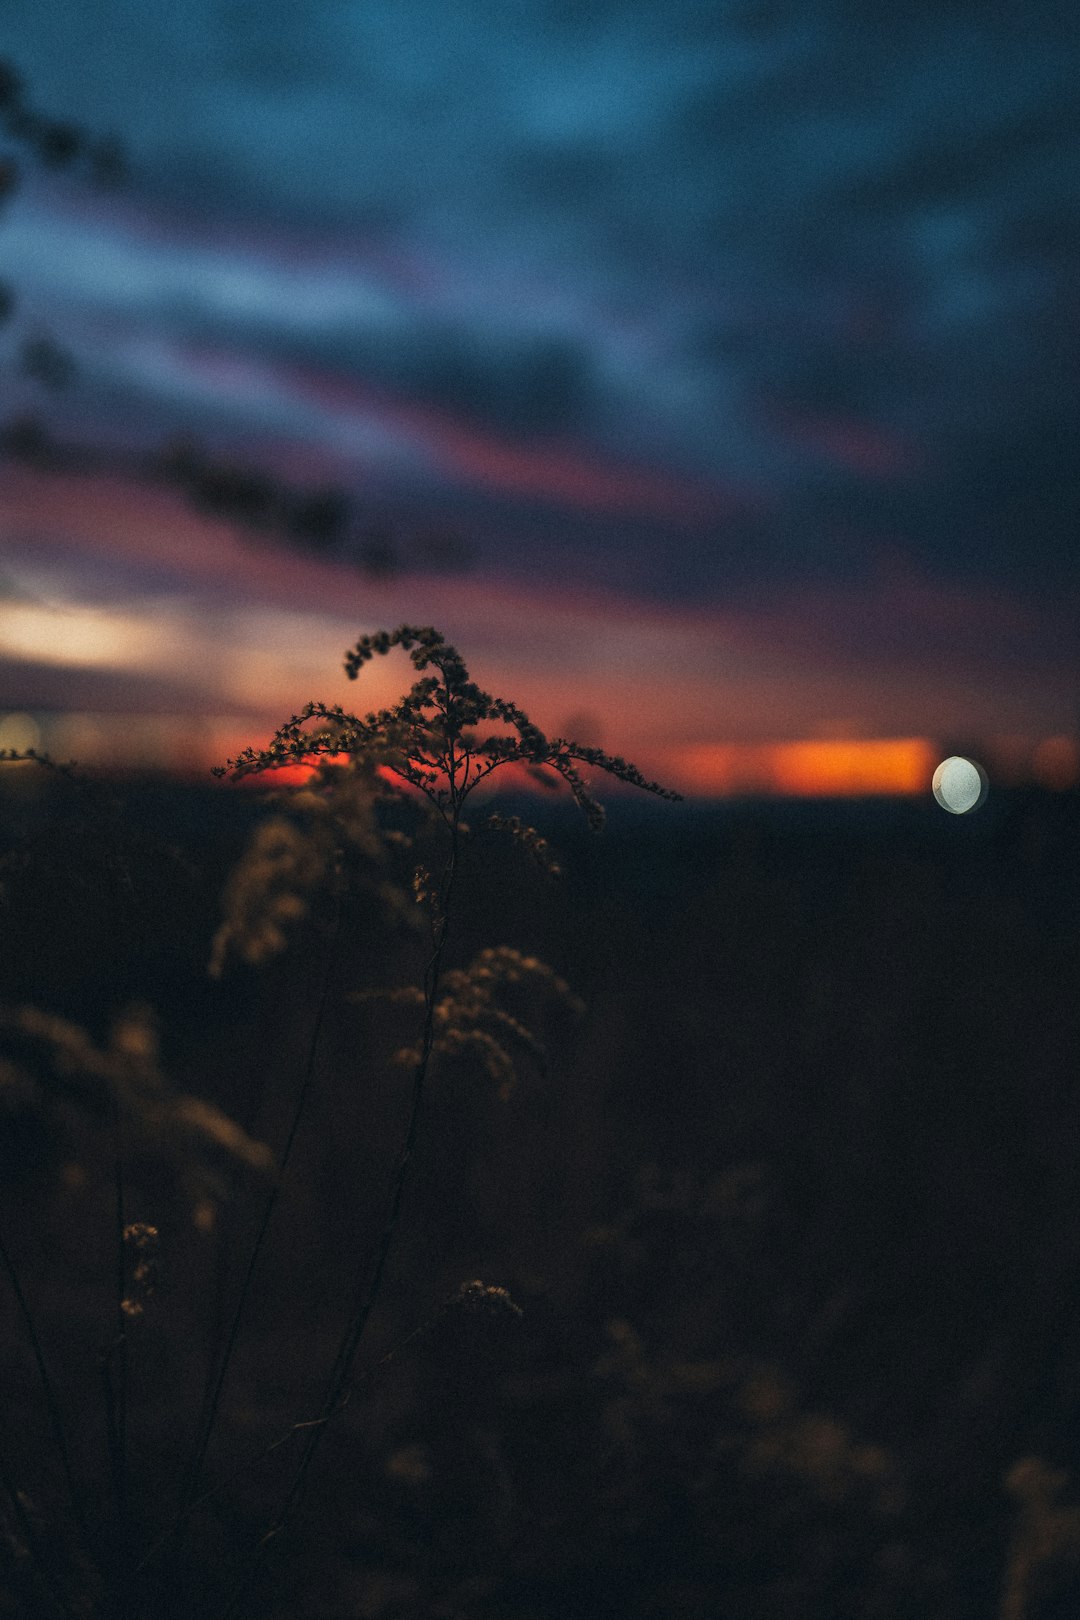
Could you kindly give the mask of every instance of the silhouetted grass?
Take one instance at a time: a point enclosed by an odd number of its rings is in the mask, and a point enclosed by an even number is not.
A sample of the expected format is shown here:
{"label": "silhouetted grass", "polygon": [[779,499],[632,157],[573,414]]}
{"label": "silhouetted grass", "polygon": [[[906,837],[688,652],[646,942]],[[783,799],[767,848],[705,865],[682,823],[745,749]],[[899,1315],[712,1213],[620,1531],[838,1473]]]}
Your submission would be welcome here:
{"label": "silhouetted grass", "polygon": [[[152,1062],[171,1077],[156,1140],[133,1109],[125,1137],[125,1219],[158,1228],[157,1283],[129,1327],[127,1528],[112,1504],[98,1355],[114,1332],[115,1197],[110,1116],[91,1078],[59,1075],[40,1037],[7,1034],[0,1227],[40,1341],[93,1546],[82,1545],[32,1346],[10,1292],[0,1488],[9,1547],[6,1613],[81,1611],[106,1613],[101,1572],[129,1546],[153,1555],[128,1591],[129,1614],[221,1614],[239,1589],[253,1614],[477,1617],[688,1616],[1054,1620],[1075,1610],[1080,1369],[1075,1278],[1080,1242],[1075,1077],[1080,847],[1076,796],[998,792],[975,818],[944,818],[932,804],[661,806],[651,818],[621,799],[603,839],[592,839],[538,801],[495,800],[501,818],[535,819],[564,872],[554,883],[502,831],[470,833],[444,972],[469,1004],[469,969],[494,941],[549,965],[587,1004],[575,1023],[557,1001],[494,1002],[546,1047],[546,1066],[520,1042],[509,1096],[501,1068],[445,1048],[428,1087],[388,1258],[351,1367],[352,1398],[328,1412],[329,1375],[358,1324],[359,1274],[381,1240],[410,1111],[409,1048],[421,1002],[348,993],[407,988],[431,953],[431,915],[411,898],[414,867],[438,874],[439,827],[399,803],[385,869],[327,867],[283,928],[286,948],[251,966],[231,944],[220,980],[205,975],[225,881],[274,815],[319,846],[320,811],[216,791],[115,788],[132,904],[116,911],[117,863],[68,783],[34,798],[23,766],[3,799],[10,837],[0,961],[7,1007],[44,1006],[87,1033],[100,1064]],[[176,1135],[183,1098],[203,1098],[280,1157],[296,1110],[330,958],[334,982],[277,1207],[267,1229],[182,1540],[169,1532],[189,1485],[207,1376],[215,1377],[272,1184],[205,1132]],[[451,1303],[463,1280],[481,1276],[524,1311],[488,1317]],[[290,1499],[313,1430],[321,1435],[285,1529],[252,1570],[251,1553]]]}

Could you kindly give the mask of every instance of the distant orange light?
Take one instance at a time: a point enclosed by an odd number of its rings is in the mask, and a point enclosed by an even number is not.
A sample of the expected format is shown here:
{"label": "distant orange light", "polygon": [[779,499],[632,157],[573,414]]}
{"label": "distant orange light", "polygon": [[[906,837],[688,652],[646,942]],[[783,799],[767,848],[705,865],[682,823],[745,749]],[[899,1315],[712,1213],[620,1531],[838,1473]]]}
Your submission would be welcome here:
{"label": "distant orange light", "polygon": [[719,796],[753,793],[814,797],[913,794],[925,792],[935,761],[933,744],[925,738],[845,739],[817,739],[771,744],[709,744],[683,748],[671,757],[669,769],[684,790],[692,794]]}
{"label": "distant orange light", "polygon": [[275,789],[305,785],[315,773],[315,766],[306,764],[291,764],[239,778],[237,784],[240,788]]}
{"label": "distant orange light", "polygon": [[802,796],[833,796],[924,793],[935,763],[932,743],[922,738],[798,742],[773,746],[774,778],[778,792]]}

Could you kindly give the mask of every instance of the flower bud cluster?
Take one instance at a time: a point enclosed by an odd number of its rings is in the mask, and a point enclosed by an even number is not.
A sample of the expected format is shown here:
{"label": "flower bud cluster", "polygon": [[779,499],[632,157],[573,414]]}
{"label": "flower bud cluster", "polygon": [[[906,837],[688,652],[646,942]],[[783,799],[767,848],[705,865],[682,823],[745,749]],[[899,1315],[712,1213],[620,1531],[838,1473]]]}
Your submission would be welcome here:
{"label": "flower bud cluster", "polygon": [[[471,680],[460,653],[433,627],[404,626],[363,636],[345,653],[345,673],[354,680],[366,663],[398,646],[406,651],[418,672],[434,667],[438,674],[421,676],[395,707],[358,717],[337,706],[310,703],[281,727],[265,750],[246,749],[227,766],[235,777],[312,760],[320,756],[343,754],[375,762],[424,795],[445,819],[457,826],[466,796],[502,765],[517,763],[534,775],[550,771],[562,777],[594,832],[604,827],[604,812],[581,775],[580,764],[597,769],[667,800],[681,796],[651,781],[625,759],[559,737],[552,742],[518,705],[485,692]],[[507,730],[479,736],[474,729],[484,721],[499,721]],[[323,723],[310,730],[312,719]]]}
{"label": "flower bud cluster", "polygon": [[455,1295],[447,1302],[449,1307],[462,1309],[471,1313],[508,1317],[521,1318],[523,1313],[513,1300],[507,1290],[501,1287],[485,1284],[478,1279],[462,1284]]}
{"label": "flower bud cluster", "polygon": [[132,1258],[129,1288],[121,1303],[121,1310],[130,1319],[141,1317],[155,1290],[157,1278],[157,1257],[159,1241],[158,1227],[140,1222],[126,1225],[123,1231],[123,1240],[126,1253]]}
{"label": "flower bud cluster", "polygon": [[[505,1101],[518,1084],[518,1056],[527,1053],[542,1071],[548,1058],[544,1045],[521,1016],[504,1004],[509,987],[521,987],[562,1003],[578,1017],[584,1012],[584,1004],[546,963],[507,945],[483,949],[467,967],[445,972],[433,1010],[433,1052],[438,1058],[473,1057]],[[355,1001],[381,1000],[408,1006],[421,1005],[425,997],[418,986],[391,991],[358,993],[351,998]],[[395,1062],[408,1066],[420,1062],[420,1047],[408,1045],[395,1053]]]}
{"label": "flower bud cluster", "polygon": [[506,831],[525,850],[539,867],[551,877],[561,876],[562,869],[555,858],[547,841],[534,827],[526,824],[517,816],[504,817],[496,812],[486,818],[485,825],[493,830]]}

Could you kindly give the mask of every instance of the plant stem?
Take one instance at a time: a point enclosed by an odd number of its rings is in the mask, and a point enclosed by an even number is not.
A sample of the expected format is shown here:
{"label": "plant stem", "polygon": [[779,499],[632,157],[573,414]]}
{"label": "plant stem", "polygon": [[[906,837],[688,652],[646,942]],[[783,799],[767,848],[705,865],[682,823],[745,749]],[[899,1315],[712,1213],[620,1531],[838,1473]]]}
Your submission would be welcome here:
{"label": "plant stem", "polygon": [[339,884],[335,892],[335,912],[318,1005],[310,1039],[304,1072],[275,1181],[266,1202],[245,1273],[225,1348],[209,1398],[205,1405],[198,1444],[190,1466],[182,1495],[180,1515],[169,1535],[177,1533],[188,1518],[196,1495],[199,1475],[213,1431],[225,1382],[238,1339],[240,1326],[270,1223],[279,1198],[284,1177],[310,1090],[320,1036],[328,1004],[341,926],[342,900]]}
{"label": "plant stem", "polygon": [[127,1471],[127,1400],[128,1366],[127,1321],[123,1306],[126,1293],[125,1196],[121,1115],[119,1095],[113,1090],[113,1115],[116,1257],[115,1280],[116,1342],[114,1347],[118,1356],[118,1368],[116,1402],[116,1452],[117,1472],[114,1480],[118,1511],[122,1526],[126,1526],[128,1506]]}
{"label": "plant stem", "polygon": [[406,1136],[398,1163],[390,1206],[378,1245],[374,1267],[348,1321],[337,1352],[319,1418],[313,1422],[293,1480],[278,1518],[257,1544],[250,1569],[225,1612],[222,1620],[232,1620],[242,1612],[269,1543],[281,1534],[301,1498],[306,1478],[321,1438],[347,1384],[363,1332],[377,1300],[400,1214],[407,1172],[417,1141],[421,1104],[434,1043],[435,1010],[441,964],[449,926],[449,908],[458,862],[460,805],[456,795],[452,802],[452,817],[447,818],[450,834],[450,850],[443,879],[433,950],[424,975],[425,1015],[420,1056],[415,1072]]}

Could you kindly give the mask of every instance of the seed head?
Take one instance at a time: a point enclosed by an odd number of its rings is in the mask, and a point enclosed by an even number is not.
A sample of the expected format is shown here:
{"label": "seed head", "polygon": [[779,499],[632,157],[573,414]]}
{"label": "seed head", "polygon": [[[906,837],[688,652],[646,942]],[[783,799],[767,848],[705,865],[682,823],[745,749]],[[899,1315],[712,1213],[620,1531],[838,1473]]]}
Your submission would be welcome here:
{"label": "seed head", "polygon": [[479,1279],[462,1284],[448,1303],[452,1308],[458,1308],[473,1314],[521,1318],[524,1313],[513,1301],[507,1290],[498,1286],[486,1285]]}

